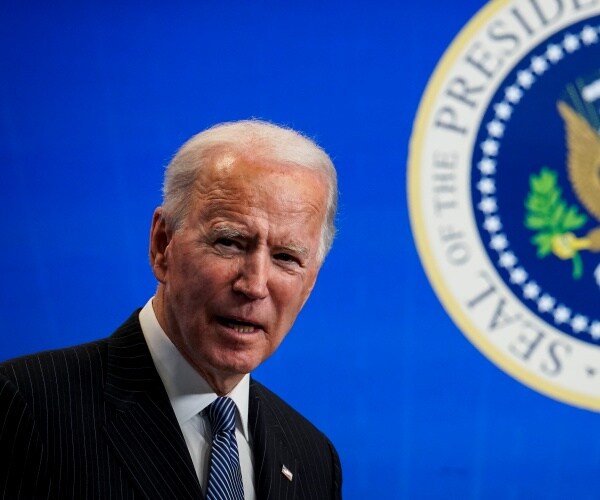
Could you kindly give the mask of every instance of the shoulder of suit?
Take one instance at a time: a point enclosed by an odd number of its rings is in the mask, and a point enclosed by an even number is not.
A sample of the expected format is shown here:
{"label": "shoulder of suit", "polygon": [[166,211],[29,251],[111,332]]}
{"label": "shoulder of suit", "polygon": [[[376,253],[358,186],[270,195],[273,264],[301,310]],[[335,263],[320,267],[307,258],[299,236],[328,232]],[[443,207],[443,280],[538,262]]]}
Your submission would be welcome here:
{"label": "shoulder of suit", "polygon": [[96,370],[105,352],[108,338],[87,343],[70,347],[44,351],[15,358],[0,363],[0,374],[12,381],[19,389],[27,392],[27,388],[34,388],[37,380],[43,384],[47,383],[58,384],[62,381],[67,382],[83,376],[90,370]]}
{"label": "shoulder of suit", "polygon": [[298,411],[276,394],[259,382],[252,378],[250,384],[250,398],[256,398],[260,401],[262,411],[266,411],[270,412],[272,418],[275,418],[279,425],[283,428],[288,427],[302,432],[310,436],[330,442],[326,435]]}
{"label": "shoulder of suit", "polygon": [[103,363],[108,345],[112,342],[118,344],[120,338],[137,333],[140,329],[137,318],[138,310],[109,337],[73,346],[43,351],[14,358],[0,363],[0,373],[21,387],[20,381],[43,376],[56,377],[56,381],[73,379],[78,376],[77,373],[84,374],[88,370],[98,370],[98,365]]}

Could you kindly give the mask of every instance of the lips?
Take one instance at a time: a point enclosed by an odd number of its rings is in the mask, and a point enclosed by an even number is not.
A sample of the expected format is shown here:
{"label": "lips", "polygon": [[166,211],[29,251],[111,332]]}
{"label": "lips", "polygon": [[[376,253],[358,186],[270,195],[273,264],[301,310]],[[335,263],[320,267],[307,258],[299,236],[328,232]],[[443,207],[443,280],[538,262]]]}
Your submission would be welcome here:
{"label": "lips", "polygon": [[258,323],[251,321],[230,317],[218,317],[218,322],[224,326],[234,330],[239,333],[246,334],[250,333],[254,333],[258,331],[262,331],[264,329],[262,325]]}

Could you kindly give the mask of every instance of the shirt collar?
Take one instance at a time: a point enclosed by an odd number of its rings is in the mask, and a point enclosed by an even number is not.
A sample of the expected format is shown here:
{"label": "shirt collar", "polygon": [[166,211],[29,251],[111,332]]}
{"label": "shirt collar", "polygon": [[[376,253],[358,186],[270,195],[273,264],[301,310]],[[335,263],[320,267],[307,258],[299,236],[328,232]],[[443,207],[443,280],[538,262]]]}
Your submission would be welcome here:
{"label": "shirt collar", "polygon": [[[151,298],[139,313],[140,325],[157,371],[162,380],[176,417],[180,426],[210,405],[218,396],[204,379],[186,360],[161,328],[154,311]],[[249,391],[250,377],[247,373],[228,395],[235,403],[238,411],[239,421],[245,438],[249,440],[248,423]]]}

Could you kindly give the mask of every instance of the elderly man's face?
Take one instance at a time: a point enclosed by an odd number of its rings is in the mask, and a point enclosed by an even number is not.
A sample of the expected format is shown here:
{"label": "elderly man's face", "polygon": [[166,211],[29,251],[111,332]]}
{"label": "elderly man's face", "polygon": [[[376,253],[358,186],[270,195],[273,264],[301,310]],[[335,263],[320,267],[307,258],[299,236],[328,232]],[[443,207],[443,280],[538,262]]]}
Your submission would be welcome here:
{"label": "elderly man's face", "polygon": [[155,309],[159,320],[169,336],[181,352],[211,384],[222,392],[228,392],[243,374],[250,372],[275,351],[287,333],[314,286],[320,265],[317,257],[326,207],[327,185],[323,174],[305,169],[265,164],[223,155],[201,174],[195,186],[190,212],[181,229],[173,232],[166,228],[158,210],[154,217],[151,241],[151,255],[154,272],[160,283]]}

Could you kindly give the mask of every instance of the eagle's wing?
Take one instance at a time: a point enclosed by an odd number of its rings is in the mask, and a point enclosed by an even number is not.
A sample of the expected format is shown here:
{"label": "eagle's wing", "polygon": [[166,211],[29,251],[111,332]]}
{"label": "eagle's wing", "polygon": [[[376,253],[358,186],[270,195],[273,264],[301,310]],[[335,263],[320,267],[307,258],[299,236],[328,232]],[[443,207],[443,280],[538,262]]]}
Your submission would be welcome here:
{"label": "eagle's wing", "polygon": [[584,118],[577,114],[573,109],[563,102],[558,102],[558,110],[565,122],[567,147],[568,151],[568,170],[570,180],[579,199],[589,212],[600,220],[600,137]]}

